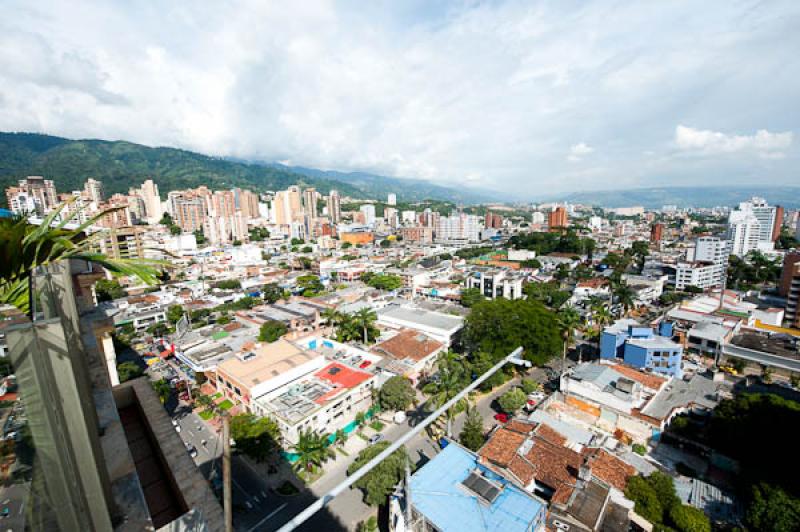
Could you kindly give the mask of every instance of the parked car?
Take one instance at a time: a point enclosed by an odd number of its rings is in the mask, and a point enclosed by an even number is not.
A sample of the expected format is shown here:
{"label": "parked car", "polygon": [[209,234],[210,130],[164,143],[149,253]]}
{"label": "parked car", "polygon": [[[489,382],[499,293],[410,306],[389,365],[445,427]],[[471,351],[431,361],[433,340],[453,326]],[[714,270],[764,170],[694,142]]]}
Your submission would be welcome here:
{"label": "parked car", "polygon": [[188,452],[191,457],[194,458],[198,455],[197,449],[191,444],[187,443],[186,446]]}
{"label": "parked car", "polygon": [[10,511],[9,507],[5,506],[0,512],[0,517],[5,518],[9,516],[10,515]]}
{"label": "parked car", "polygon": [[493,416],[495,420],[499,421],[499,422],[504,424],[508,422],[509,417],[508,414],[502,413],[498,413]]}
{"label": "parked car", "polygon": [[376,434],[370,437],[369,441],[369,445],[373,445],[383,440],[384,438],[383,434],[379,433]]}

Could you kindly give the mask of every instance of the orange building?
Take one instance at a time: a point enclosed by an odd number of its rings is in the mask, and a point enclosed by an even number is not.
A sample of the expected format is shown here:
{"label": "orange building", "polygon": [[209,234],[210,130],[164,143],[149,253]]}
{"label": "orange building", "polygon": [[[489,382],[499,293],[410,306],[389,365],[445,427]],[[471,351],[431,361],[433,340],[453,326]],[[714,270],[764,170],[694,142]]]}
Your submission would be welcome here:
{"label": "orange building", "polygon": [[373,242],[374,236],[372,232],[343,232],[339,234],[340,241],[349,243],[353,245],[364,244],[368,244]]}
{"label": "orange building", "polygon": [[566,208],[562,206],[559,206],[549,213],[548,214],[548,226],[550,230],[564,228],[568,227],[568,216]]}

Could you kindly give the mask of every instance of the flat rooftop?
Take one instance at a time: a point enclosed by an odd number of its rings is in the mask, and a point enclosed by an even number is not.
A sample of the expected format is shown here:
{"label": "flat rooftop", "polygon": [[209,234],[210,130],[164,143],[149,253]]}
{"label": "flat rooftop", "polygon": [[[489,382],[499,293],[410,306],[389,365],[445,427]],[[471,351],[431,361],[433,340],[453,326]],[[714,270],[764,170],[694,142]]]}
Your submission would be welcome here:
{"label": "flat rooftop", "polygon": [[377,312],[379,320],[383,318],[393,320],[439,329],[445,331],[450,331],[459,329],[463,324],[463,318],[417,308],[402,306],[389,306]]}
{"label": "flat rooftop", "polygon": [[246,354],[256,355],[248,360],[244,361],[237,357],[232,358],[219,365],[218,369],[224,372],[244,385],[250,387],[269,380],[285,372],[321,356],[320,354],[304,350],[284,339],[280,339],[273,343],[260,343]]}

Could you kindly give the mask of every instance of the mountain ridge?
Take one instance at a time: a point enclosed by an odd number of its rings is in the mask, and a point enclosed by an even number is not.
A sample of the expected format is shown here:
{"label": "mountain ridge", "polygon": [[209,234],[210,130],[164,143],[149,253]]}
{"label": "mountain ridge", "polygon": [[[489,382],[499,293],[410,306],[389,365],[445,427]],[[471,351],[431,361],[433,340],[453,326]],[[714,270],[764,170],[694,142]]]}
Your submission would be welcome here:
{"label": "mountain ridge", "polygon": [[286,189],[289,185],[313,186],[324,194],[335,188],[343,195],[361,199],[384,199],[387,192],[395,192],[401,201],[417,201],[428,199],[456,201],[460,196],[472,203],[479,203],[484,199],[479,193],[471,195],[449,188],[419,180],[411,180],[407,183],[402,179],[362,173],[362,180],[347,180],[349,173],[325,171],[302,167],[295,168],[273,163],[257,163],[207,155],[179,148],[146,146],[122,140],[72,139],[36,133],[16,132],[0,132],[0,186],[2,190],[28,175],[40,175],[55,181],[57,190],[64,192],[80,189],[87,178],[91,177],[103,181],[107,194],[122,193],[151,177],[156,181],[163,194],[171,190],[177,190],[205,185],[217,189],[239,186],[261,191]]}

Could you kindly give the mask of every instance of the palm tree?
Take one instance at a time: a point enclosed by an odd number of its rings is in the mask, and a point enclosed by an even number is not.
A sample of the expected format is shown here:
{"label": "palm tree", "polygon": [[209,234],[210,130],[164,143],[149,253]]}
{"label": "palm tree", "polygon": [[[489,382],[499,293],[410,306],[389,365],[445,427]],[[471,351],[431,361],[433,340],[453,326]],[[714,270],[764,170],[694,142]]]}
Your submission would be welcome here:
{"label": "palm tree", "polygon": [[314,465],[321,467],[324,462],[331,458],[335,457],[334,452],[328,447],[328,435],[322,435],[310,430],[300,432],[299,436],[298,443],[293,446],[293,452],[299,456],[295,466],[298,471],[305,469],[312,472]]}
{"label": "palm tree", "polygon": [[362,429],[364,424],[366,420],[366,413],[362,411],[358,412],[355,417],[355,421],[359,431]]}
{"label": "palm tree", "polygon": [[634,306],[634,291],[624,282],[622,282],[614,288],[614,295],[618,303],[622,306],[623,311],[622,316],[626,315],[630,308]]}
{"label": "palm tree", "polygon": [[377,316],[375,312],[368,308],[361,308],[352,317],[354,322],[361,328],[363,329],[363,340],[364,344],[369,344],[369,333],[373,323],[377,320]]}
{"label": "palm tree", "polygon": [[599,354],[600,348],[600,344],[603,328],[611,323],[613,319],[612,313],[604,303],[602,305],[592,308],[592,320],[596,327],[597,328],[592,330],[591,337],[597,341],[597,349]]}
{"label": "palm tree", "polygon": [[148,284],[156,284],[160,270],[166,265],[163,261],[132,259],[112,259],[97,251],[99,244],[108,234],[105,230],[86,235],[85,230],[110,213],[115,212],[118,208],[106,210],[74,228],[66,228],[78,213],[77,209],[67,216],[60,216],[68,203],[64,203],[52,212],[38,226],[30,224],[24,217],[0,218],[0,303],[12,305],[24,312],[30,312],[30,291],[29,282],[33,272],[36,268],[69,259],[83,260],[98,264],[113,274],[136,276]]}
{"label": "palm tree", "polygon": [[581,319],[580,315],[574,307],[567,306],[558,311],[558,322],[561,329],[563,341],[562,367],[561,370],[562,375],[563,375],[567,351],[574,339],[574,331],[579,328],[581,324]]}
{"label": "palm tree", "polygon": [[[438,380],[430,382],[424,386],[422,390],[428,397],[426,404],[428,411],[432,412],[444,405],[458,394],[470,381],[470,372],[465,362],[457,358],[455,354],[450,352],[446,352],[439,355],[438,362]],[[447,433],[450,437],[452,419],[459,413],[467,408],[468,404],[467,398],[463,398],[446,412],[447,426]]]}
{"label": "palm tree", "polygon": [[340,429],[336,431],[335,436],[335,440],[340,446],[344,446],[348,438],[348,437],[347,433],[342,429]]}
{"label": "palm tree", "polygon": [[342,319],[342,314],[338,310],[331,308],[326,308],[321,312],[321,317],[326,325],[330,326],[334,326],[338,324]]}

